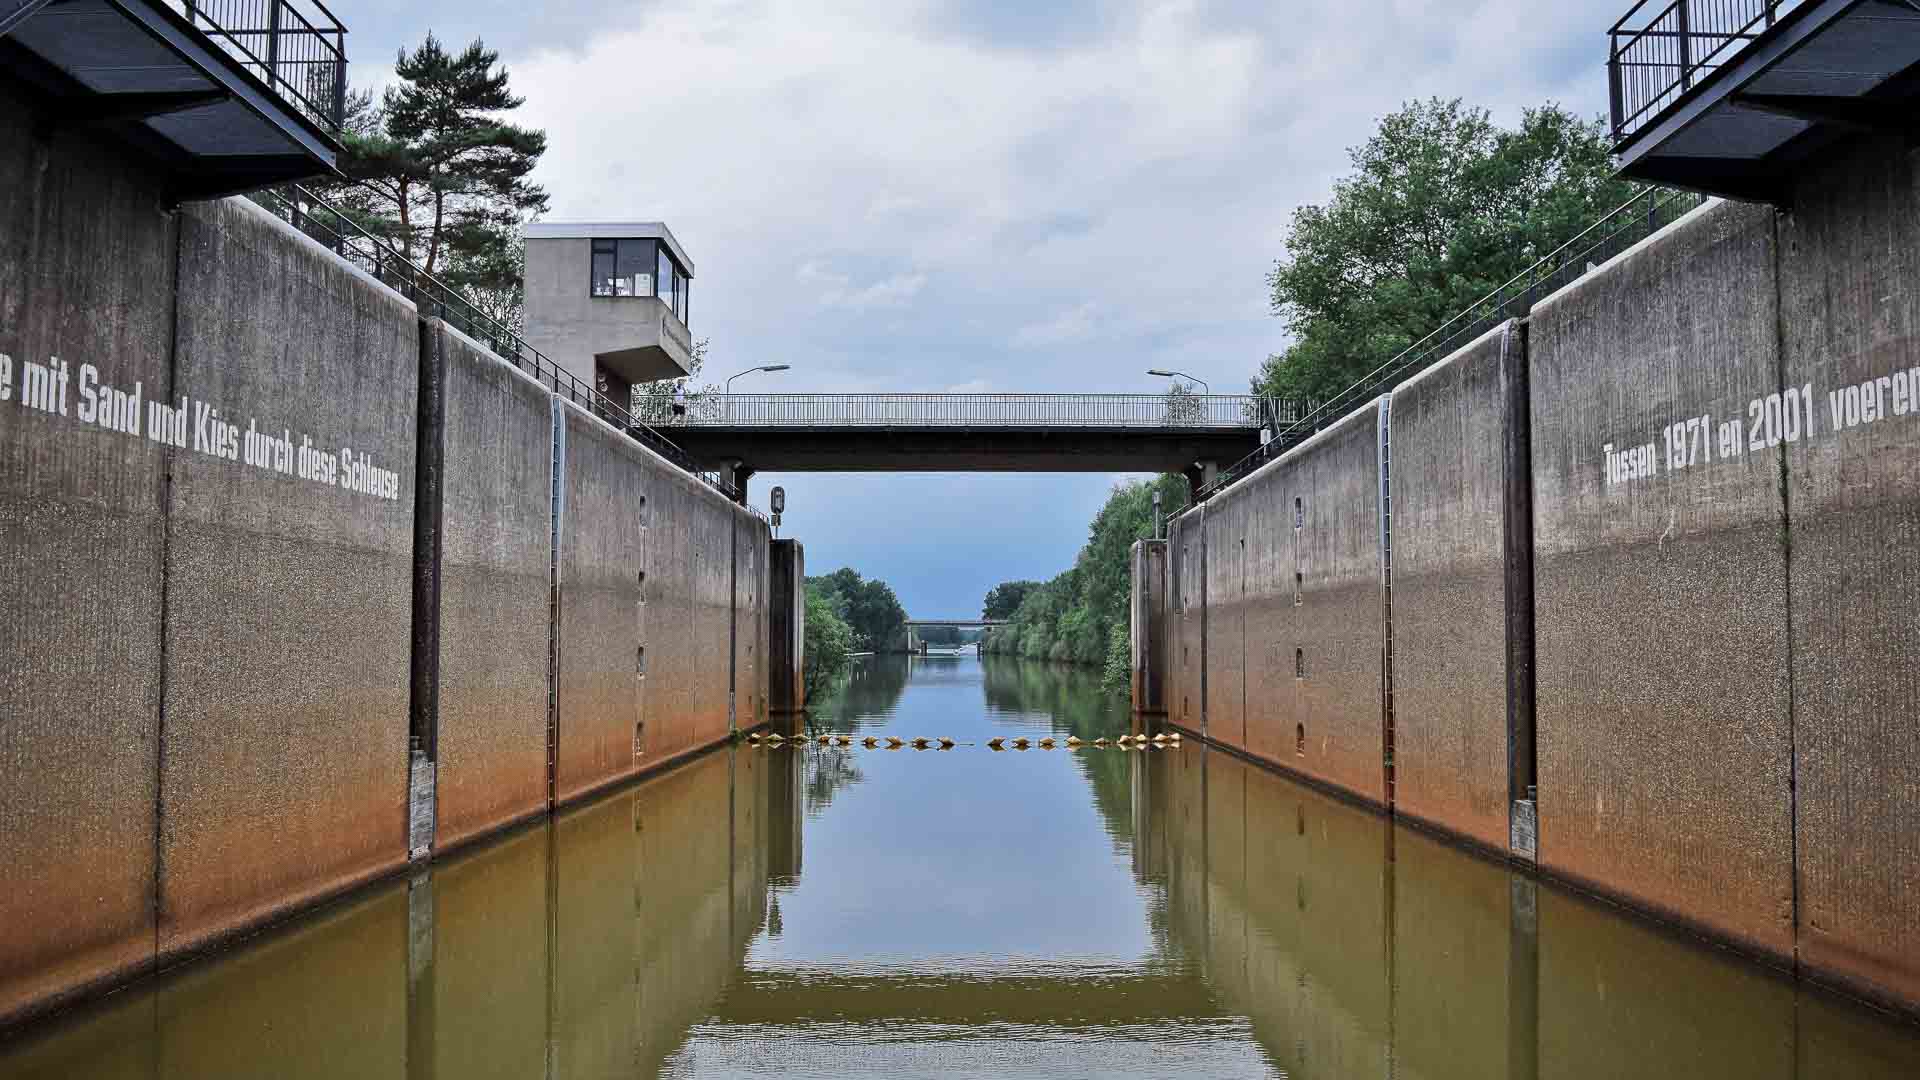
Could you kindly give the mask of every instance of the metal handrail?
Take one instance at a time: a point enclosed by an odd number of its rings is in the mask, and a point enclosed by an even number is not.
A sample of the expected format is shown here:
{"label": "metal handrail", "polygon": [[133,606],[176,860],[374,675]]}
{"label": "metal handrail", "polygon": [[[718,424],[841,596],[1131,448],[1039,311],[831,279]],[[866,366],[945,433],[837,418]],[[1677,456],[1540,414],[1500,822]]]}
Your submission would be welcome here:
{"label": "metal handrail", "polygon": [[1673,0],[1660,10],[1635,23],[1653,0],[1640,0],[1609,31],[1609,90],[1613,137],[1617,145],[1623,143],[1778,22],[1782,14],[1800,5],[1801,0]]}
{"label": "metal handrail", "polygon": [[769,394],[698,394],[677,403],[653,398],[642,401],[646,421],[664,427],[875,428],[1057,429],[1064,428],[1138,429],[1196,428],[1222,430],[1276,429],[1297,419],[1302,411],[1296,404],[1252,395],[1171,393],[1131,394],[1013,393],[803,393]]}
{"label": "metal handrail", "polygon": [[738,490],[719,474],[702,470],[690,455],[633,415],[631,411],[553,362],[508,326],[484,312],[456,288],[437,279],[384,240],[366,231],[335,207],[298,184],[255,192],[254,201],[414,303],[424,313],[435,314],[556,394],[601,417],[671,463],[734,499]]}
{"label": "metal handrail", "polygon": [[1401,382],[1405,376],[1447,356],[1508,319],[1524,317],[1537,300],[1561,288],[1707,200],[1697,193],[1649,187],[1439,326],[1335,396],[1316,405],[1249,456],[1217,474],[1215,479],[1195,493],[1195,502],[1209,498]]}
{"label": "metal handrail", "polygon": [[347,63],[344,25],[318,0],[172,0],[164,3],[273,89],[328,132],[338,132],[344,119]]}

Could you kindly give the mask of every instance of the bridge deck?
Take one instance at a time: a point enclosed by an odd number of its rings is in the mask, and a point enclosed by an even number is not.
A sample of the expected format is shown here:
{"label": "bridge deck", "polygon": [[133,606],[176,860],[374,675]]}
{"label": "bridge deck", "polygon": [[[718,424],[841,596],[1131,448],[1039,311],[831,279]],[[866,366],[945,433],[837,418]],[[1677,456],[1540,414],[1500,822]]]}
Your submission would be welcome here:
{"label": "bridge deck", "polygon": [[677,413],[667,402],[647,402],[639,417],[707,466],[738,461],[751,471],[1179,471],[1199,461],[1236,461],[1259,447],[1260,431],[1292,420],[1292,410],[1274,401],[1250,395],[1166,394],[798,394],[704,395],[685,401]]}

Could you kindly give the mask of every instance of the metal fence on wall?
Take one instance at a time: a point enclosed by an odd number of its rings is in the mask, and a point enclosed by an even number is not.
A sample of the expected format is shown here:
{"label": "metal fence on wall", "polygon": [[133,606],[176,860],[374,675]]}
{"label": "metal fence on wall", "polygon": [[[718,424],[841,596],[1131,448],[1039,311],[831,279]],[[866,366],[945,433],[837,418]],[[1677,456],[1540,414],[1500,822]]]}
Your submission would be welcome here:
{"label": "metal fence on wall", "polygon": [[343,121],[347,67],[344,25],[318,0],[166,0],[169,7],[323,129],[336,132]]}
{"label": "metal fence on wall", "polygon": [[1653,7],[1653,0],[1641,0],[1609,30],[1610,45],[1608,66],[1612,130],[1617,143],[1630,137],[1707,76],[1725,64],[1791,10],[1800,6],[1800,0],[1674,0],[1663,7]]}

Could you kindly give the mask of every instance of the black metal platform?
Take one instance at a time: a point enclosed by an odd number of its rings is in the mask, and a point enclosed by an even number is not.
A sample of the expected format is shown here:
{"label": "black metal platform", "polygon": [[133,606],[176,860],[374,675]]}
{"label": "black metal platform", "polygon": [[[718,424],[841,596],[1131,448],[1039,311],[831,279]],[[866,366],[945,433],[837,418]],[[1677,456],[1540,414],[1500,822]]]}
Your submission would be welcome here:
{"label": "black metal platform", "polygon": [[212,3],[159,0],[0,0],[0,71],[36,99],[49,127],[83,127],[121,142],[152,160],[174,198],[185,200],[232,194],[292,180],[334,174],[340,147],[335,138],[343,113],[346,70],[343,28],[317,0],[216,0]]}
{"label": "black metal platform", "polygon": [[1804,162],[1837,139],[1860,132],[1920,135],[1920,3],[1901,0],[1676,0],[1662,7],[1644,0],[1613,28],[1609,61],[1613,130],[1624,176],[1738,199],[1785,204],[1794,173]]}

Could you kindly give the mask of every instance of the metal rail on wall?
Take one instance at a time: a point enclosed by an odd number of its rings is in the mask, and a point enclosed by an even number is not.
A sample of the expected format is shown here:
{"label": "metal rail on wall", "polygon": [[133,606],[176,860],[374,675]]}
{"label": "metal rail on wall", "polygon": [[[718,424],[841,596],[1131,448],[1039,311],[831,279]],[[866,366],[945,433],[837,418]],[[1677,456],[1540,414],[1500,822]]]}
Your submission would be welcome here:
{"label": "metal rail on wall", "polygon": [[1616,145],[1625,141],[1773,26],[1782,14],[1800,5],[1801,0],[1674,0],[1661,9],[1650,9],[1653,0],[1640,0],[1609,31],[1610,48],[1608,66],[1612,132]]}
{"label": "metal rail on wall", "polygon": [[372,235],[330,204],[299,184],[254,192],[252,200],[411,301],[424,313],[434,314],[486,347],[557,395],[584,408],[624,431],[628,436],[730,498],[738,498],[735,486],[717,473],[702,471],[690,455],[634,416],[631,411],[554,363],[506,324],[483,311],[457,289],[435,278],[383,239]]}
{"label": "metal rail on wall", "polygon": [[1335,396],[1314,406],[1248,457],[1219,472],[1215,479],[1196,492],[1195,501],[1205,500],[1402,381],[1406,375],[1448,355],[1509,318],[1523,317],[1538,299],[1578,279],[1599,262],[1609,259],[1707,201],[1704,195],[1650,186],[1446,322]]}
{"label": "metal rail on wall", "polygon": [[166,5],[187,19],[188,23],[327,131],[337,133],[343,121],[347,83],[346,27],[318,0],[165,0]]}

